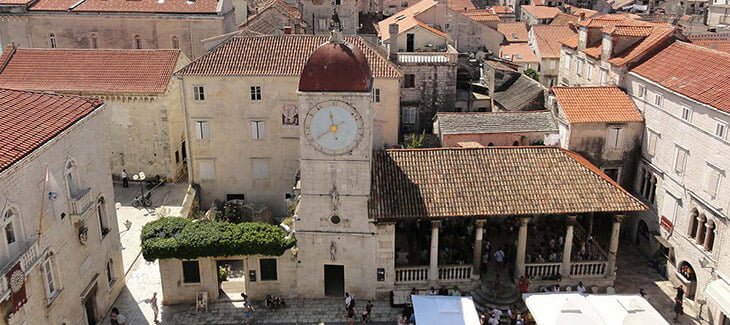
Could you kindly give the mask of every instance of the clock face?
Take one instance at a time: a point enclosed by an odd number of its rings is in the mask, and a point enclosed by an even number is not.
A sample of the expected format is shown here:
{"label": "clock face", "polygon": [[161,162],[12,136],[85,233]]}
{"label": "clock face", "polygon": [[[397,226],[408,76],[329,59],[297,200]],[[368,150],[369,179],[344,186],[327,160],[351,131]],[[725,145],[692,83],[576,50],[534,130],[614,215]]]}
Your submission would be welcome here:
{"label": "clock face", "polygon": [[355,108],[343,102],[335,101],[329,101],[318,104],[307,113],[304,126],[304,133],[308,140],[315,148],[321,152],[332,155],[338,155],[347,153],[353,150],[357,145],[364,135],[363,122],[362,118]]}

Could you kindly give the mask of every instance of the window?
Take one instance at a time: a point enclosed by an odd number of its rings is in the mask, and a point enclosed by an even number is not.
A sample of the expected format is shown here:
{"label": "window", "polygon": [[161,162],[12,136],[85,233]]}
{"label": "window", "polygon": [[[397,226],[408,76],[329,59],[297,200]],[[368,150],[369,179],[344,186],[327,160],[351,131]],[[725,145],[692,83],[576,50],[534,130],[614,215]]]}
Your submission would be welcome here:
{"label": "window", "polygon": [[251,158],[252,166],[252,179],[269,179],[269,159],[265,158]]}
{"label": "window", "polygon": [[640,84],[637,84],[636,96],[643,99],[644,98],[646,93],[646,89],[644,85]]}
{"label": "window", "polygon": [[210,122],[208,121],[195,121],[195,126],[196,138],[199,140],[208,140],[211,138],[210,131]]}
{"label": "window", "polygon": [[679,199],[677,198],[669,192],[666,192],[664,197],[662,210],[660,212],[662,216],[673,222],[675,219],[679,205]]}
{"label": "window", "polygon": [[576,73],[578,76],[582,76],[583,72],[582,70],[583,66],[584,60],[579,58],[580,59],[576,60]]}
{"label": "window", "polygon": [[373,97],[372,101],[378,103],[380,102],[380,89],[378,88],[374,88],[373,91]]}
{"label": "window", "polygon": [[250,89],[250,96],[252,101],[256,101],[261,100],[261,87],[259,86],[251,86]]}
{"label": "window", "polygon": [[587,80],[592,80],[592,75],[594,67],[592,64],[589,64],[586,66],[587,70]]}
{"label": "window", "polygon": [[690,121],[691,119],[691,110],[689,107],[683,106],[682,109],[682,119],[686,121]]}
{"label": "window", "polygon": [[608,70],[604,68],[600,68],[599,81],[601,85],[605,85],[607,83],[608,71]]}
{"label": "window", "polygon": [[325,31],[329,28],[328,27],[327,19],[319,19],[318,22],[319,27],[318,25],[320,31]]}
{"label": "window", "polygon": [[716,168],[708,164],[708,169],[706,185],[706,192],[713,198],[717,197],[718,192],[721,181],[722,176],[722,172]]}
{"label": "window", "polygon": [[98,38],[96,34],[92,32],[90,40],[91,44],[91,48],[95,49],[98,48]]}
{"label": "window", "polygon": [[608,134],[606,140],[606,147],[609,149],[617,149],[622,147],[621,135],[622,133],[622,128],[618,127],[609,127],[608,130]]}
{"label": "window", "polygon": [[83,193],[81,189],[81,184],[78,172],[78,169],[74,161],[68,161],[65,169],[65,173],[69,194],[71,198],[76,199],[80,198]]}
{"label": "window", "polygon": [[200,283],[200,275],[199,262],[196,260],[190,260],[186,261],[182,261],[183,277],[183,283]]}
{"label": "window", "polygon": [[660,94],[655,94],[654,101],[654,105],[658,107],[662,107],[663,99],[662,95]]}
{"label": "window", "polygon": [[101,237],[104,238],[104,236],[110,232],[110,228],[109,227],[107,218],[105,201],[104,197],[100,197],[97,202],[97,214],[99,222]]}
{"label": "window", "polygon": [[722,122],[717,122],[716,125],[715,136],[716,136],[722,139],[725,139],[726,136],[727,124],[726,124]]}
{"label": "window", "polygon": [[110,285],[115,281],[114,270],[114,264],[112,259],[109,259],[109,260],[106,265],[106,273],[109,286]]}
{"label": "window", "polygon": [[201,180],[214,180],[215,178],[215,167],[214,160],[207,159],[203,159],[198,161],[199,175]]}
{"label": "window", "polygon": [[415,124],[416,122],[417,116],[417,112],[416,107],[403,107],[402,110],[402,123],[405,124]]}
{"label": "window", "polygon": [[649,203],[654,204],[657,183],[657,179],[653,172],[649,168],[643,167],[641,171],[639,182],[639,193],[642,198]]}
{"label": "window", "polygon": [[403,88],[415,88],[415,75],[413,74],[407,74],[405,75],[404,76],[404,81]]}
{"label": "window", "polygon": [[341,5],[341,0],[335,0],[334,3],[334,5]]}
{"label": "window", "polygon": [[136,49],[141,49],[142,47],[142,41],[140,36],[139,35],[135,35],[134,38],[134,45]]}
{"label": "window", "polygon": [[621,168],[617,167],[605,167],[607,168],[602,168],[602,170],[608,177],[617,182],[619,182]]}
{"label": "window", "polygon": [[265,128],[265,121],[259,120],[252,120],[254,121],[250,121],[250,125],[251,135],[252,139],[257,140],[264,139],[266,135]]}
{"label": "window", "polygon": [[564,60],[563,61],[563,66],[564,68],[569,70],[570,69],[571,61],[571,56],[568,55],[567,52],[563,55]]}
{"label": "window", "polygon": [[261,281],[275,281],[278,279],[277,272],[277,259],[259,259],[260,267],[260,273]]}
{"label": "window", "polygon": [[676,150],[674,165],[674,169],[677,174],[681,174],[683,173],[686,161],[687,151],[684,149],[678,146],[676,146],[675,152]]}
{"label": "window", "polygon": [[205,91],[203,86],[195,86],[193,87],[194,99],[197,101],[204,101],[205,99]]}
{"label": "window", "polygon": [[11,221],[5,226],[5,230],[6,240],[8,244],[12,244],[16,242],[15,232],[14,225],[13,221]]}
{"label": "window", "polygon": [[179,40],[177,36],[172,36],[171,41],[173,50],[174,49],[179,49],[180,47],[180,45]]}
{"label": "window", "polygon": [[658,141],[659,141],[660,135],[654,131],[647,129],[647,143],[646,150],[649,155],[655,155]]}
{"label": "window", "polygon": [[58,291],[58,285],[55,280],[55,275],[54,273],[55,269],[53,259],[51,255],[44,260],[43,267],[47,298],[54,298]]}
{"label": "window", "polygon": [[57,46],[56,37],[54,33],[51,33],[49,39],[50,37],[50,47],[53,48],[57,48]]}
{"label": "window", "polygon": [[556,61],[552,60],[550,60],[549,65],[549,69],[554,70],[556,67]]}

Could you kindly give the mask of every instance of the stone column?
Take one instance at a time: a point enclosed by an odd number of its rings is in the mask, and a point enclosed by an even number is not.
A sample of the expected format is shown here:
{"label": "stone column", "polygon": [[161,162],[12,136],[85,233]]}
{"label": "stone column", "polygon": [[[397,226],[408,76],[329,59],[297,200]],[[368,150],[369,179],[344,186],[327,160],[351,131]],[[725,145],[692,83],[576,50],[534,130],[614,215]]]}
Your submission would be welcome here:
{"label": "stone column", "polygon": [[519,230],[517,248],[515,265],[516,277],[518,278],[525,274],[525,256],[526,250],[527,230],[527,226],[529,222],[530,218],[528,217],[520,218],[520,226]]}
{"label": "stone column", "polygon": [[615,267],[619,242],[620,230],[621,222],[624,216],[622,215],[615,215],[613,218],[612,232],[611,235],[609,247],[607,269],[607,275],[615,275]]}
{"label": "stone column", "polygon": [[591,211],[588,215],[588,223],[586,231],[588,233],[584,234],[587,236],[592,235],[593,228],[594,224],[594,213],[592,212]]}
{"label": "stone column", "polygon": [[571,259],[572,251],[573,235],[574,225],[576,221],[576,216],[568,216],[566,222],[566,232],[564,240],[563,252],[562,259],[561,274],[563,278],[568,278],[570,275]]}
{"label": "stone column", "polygon": [[432,233],[431,237],[430,258],[429,277],[429,281],[437,281],[439,277],[438,274],[438,261],[439,245],[438,243],[439,231],[441,220],[432,220]]}
{"label": "stone column", "polygon": [[707,251],[712,251],[714,244],[714,240],[715,234],[714,230],[715,226],[713,222],[711,220],[706,223],[705,228],[706,226],[706,230],[704,241],[704,249]]}
{"label": "stone column", "polygon": [[473,254],[473,266],[472,279],[479,279],[480,275],[481,257],[482,253],[483,237],[483,232],[485,220],[475,220],[476,229],[474,245]]}

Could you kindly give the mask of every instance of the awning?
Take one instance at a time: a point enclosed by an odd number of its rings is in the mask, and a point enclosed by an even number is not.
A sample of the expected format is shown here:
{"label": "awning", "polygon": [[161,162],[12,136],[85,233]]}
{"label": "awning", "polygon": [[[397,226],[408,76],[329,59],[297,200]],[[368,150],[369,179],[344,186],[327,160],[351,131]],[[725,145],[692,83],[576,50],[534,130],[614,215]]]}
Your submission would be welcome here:
{"label": "awning", "polygon": [[479,324],[479,316],[477,312],[473,301],[471,297],[450,296],[425,296],[413,295],[412,298],[416,323],[420,325],[440,325],[444,324],[457,325],[470,325]]}
{"label": "awning", "polygon": [[661,235],[655,235],[654,238],[663,246],[669,248],[673,247],[666,238],[665,238]]}
{"label": "awning", "polygon": [[722,311],[727,315],[730,315],[730,286],[723,279],[719,279],[712,282],[706,287],[705,292],[705,296],[717,304]]}

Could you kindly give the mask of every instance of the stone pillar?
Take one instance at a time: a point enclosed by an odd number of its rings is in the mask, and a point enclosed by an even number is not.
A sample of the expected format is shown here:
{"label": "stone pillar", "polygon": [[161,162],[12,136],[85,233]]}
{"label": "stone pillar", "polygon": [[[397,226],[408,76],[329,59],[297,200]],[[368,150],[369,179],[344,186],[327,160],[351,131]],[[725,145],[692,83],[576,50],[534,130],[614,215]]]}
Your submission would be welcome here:
{"label": "stone pillar", "polygon": [[705,234],[706,228],[705,230],[706,224],[705,225],[706,219],[704,215],[701,215],[697,218],[698,222],[698,226],[695,240],[698,245],[703,245],[704,243]]}
{"label": "stone pillar", "polygon": [[475,220],[476,229],[473,254],[473,266],[472,279],[479,279],[480,275],[481,257],[482,253],[483,237],[483,232],[485,220]]}
{"label": "stone pillar", "polygon": [[517,250],[515,265],[516,277],[518,278],[525,274],[525,256],[526,250],[527,230],[527,226],[529,222],[530,218],[528,217],[520,218],[520,225],[518,237]]}
{"label": "stone pillar", "polygon": [[438,261],[439,245],[438,243],[439,231],[441,220],[432,220],[432,233],[431,237],[430,258],[429,277],[429,281],[437,281],[439,277],[438,274]]}
{"label": "stone pillar", "polygon": [[613,218],[612,232],[611,235],[609,247],[607,269],[607,275],[615,275],[615,267],[619,242],[620,230],[621,222],[624,216],[622,215],[615,215]]}
{"label": "stone pillar", "polygon": [[704,241],[704,249],[707,251],[712,251],[714,244],[714,240],[715,234],[714,230],[715,226],[713,222],[709,219],[705,226],[706,228],[705,232],[706,230]]}
{"label": "stone pillar", "polygon": [[568,216],[566,222],[566,234],[564,240],[563,252],[562,259],[561,274],[563,278],[567,278],[570,274],[571,260],[572,251],[573,235],[574,225],[576,221],[576,216]]}
{"label": "stone pillar", "polygon": [[592,234],[594,223],[594,213],[592,212],[591,211],[588,215],[588,223],[586,231],[588,233],[584,234],[587,236]]}

